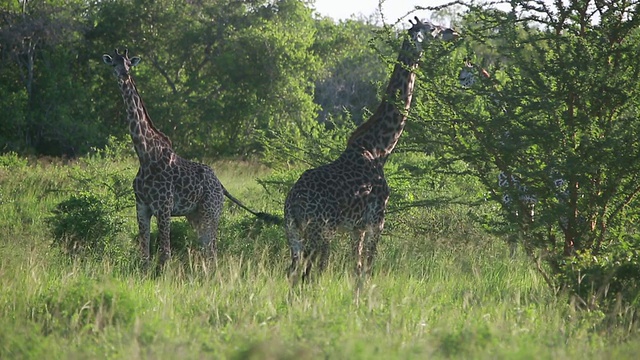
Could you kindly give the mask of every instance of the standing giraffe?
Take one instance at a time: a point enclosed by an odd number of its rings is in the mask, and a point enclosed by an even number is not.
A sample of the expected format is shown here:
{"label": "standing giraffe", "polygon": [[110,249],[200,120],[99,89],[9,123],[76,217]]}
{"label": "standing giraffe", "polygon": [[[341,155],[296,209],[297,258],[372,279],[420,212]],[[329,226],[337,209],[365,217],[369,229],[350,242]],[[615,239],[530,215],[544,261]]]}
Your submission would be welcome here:
{"label": "standing giraffe", "polygon": [[308,277],[313,263],[317,263],[319,272],[326,267],[329,255],[329,242],[338,230],[351,233],[355,255],[357,259],[356,272],[359,278],[370,272],[378,241],[383,230],[385,210],[390,191],[383,173],[384,164],[396,145],[405,125],[407,114],[410,107],[418,63],[422,53],[422,47],[426,39],[453,40],[459,35],[451,29],[423,22],[416,17],[403,44],[387,88],[375,113],[352,133],[342,154],[333,162],[304,172],[288,193],[285,203],[285,229],[290,248],[292,263],[288,274],[294,285],[302,272],[302,278]]}
{"label": "standing giraffe", "polygon": [[201,244],[206,253],[215,257],[216,253],[216,234],[225,196],[242,208],[256,216],[267,221],[278,221],[271,215],[252,211],[232,196],[223,186],[209,166],[184,159],[176,154],[168,137],[155,127],[150,118],[130,73],[131,68],[141,62],[139,57],[128,58],[128,49],[121,55],[116,48],[114,57],[103,55],[103,61],[114,69],[126,108],[130,134],[139,160],[140,166],[133,183],[139,231],[139,240],[144,266],[148,266],[150,258],[150,220],[153,215],[157,220],[160,248],[160,268],[171,257],[170,242],[170,222],[172,216],[185,216],[196,230]]}

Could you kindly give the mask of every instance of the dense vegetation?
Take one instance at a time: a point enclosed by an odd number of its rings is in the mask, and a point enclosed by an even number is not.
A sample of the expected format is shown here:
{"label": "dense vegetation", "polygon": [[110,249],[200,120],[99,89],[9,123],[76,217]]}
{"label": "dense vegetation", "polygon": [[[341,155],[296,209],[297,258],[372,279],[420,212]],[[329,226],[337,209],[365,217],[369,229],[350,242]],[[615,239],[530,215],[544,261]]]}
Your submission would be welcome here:
{"label": "dense vegetation", "polygon": [[[142,0],[82,1],[0,1],[0,200],[0,357],[36,357],[52,353],[60,357],[340,357],[525,357],[630,356],[638,351],[636,311],[640,297],[639,195],[640,189],[640,66],[640,4],[626,0],[545,2],[512,0],[499,9],[460,2],[433,10],[433,16],[452,21],[464,36],[461,42],[426,47],[408,127],[385,169],[393,192],[380,257],[361,304],[353,303],[348,243],[337,241],[329,272],[304,292],[289,292],[285,274],[288,251],[282,229],[257,222],[229,205],[222,218],[218,266],[202,262],[192,251],[193,232],[184,221],[175,220],[171,231],[175,260],[160,278],[149,279],[138,270],[131,180],[137,166],[124,125],[124,107],[110,70],[101,64],[101,54],[125,47],[144,60],[134,73],[152,119],[172,139],[178,154],[211,162],[227,188],[258,210],[280,213],[287,190],[304,169],[336,158],[353,128],[367,117],[394,61],[402,31],[363,20],[334,21],[314,15],[311,1],[150,1]],[[476,74],[473,85],[461,86],[458,77],[462,67]]]}
{"label": "dense vegetation", "polygon": [[0,0],[0,106],[0,143],[4,144],[0,150],[43,155],[80,156],[94,147],[103,147],[110,134],[122,138],[127,135],[122,126],[124,113],[113,75],[101,64],[101,54],[128,47],[132,55],[142,56],[143,64],[135,74],[152,118],[173,140],[179,152],[195,157],[246,156],[261,151],[257,136],[267,130],[277,128],[299,139],[313,122],[345,119],[345,111],[351,115],[348,120],[361,121],[363,109],[375,101],[378,82],[386,75],[385,66],[369,45],[376,27],[365,22],[350,20],[336,24],[330,19],[315,18],[310,7],[301,1],[242,1],[230,0],[197,2],[130,0],[102,1],[24,1]]}

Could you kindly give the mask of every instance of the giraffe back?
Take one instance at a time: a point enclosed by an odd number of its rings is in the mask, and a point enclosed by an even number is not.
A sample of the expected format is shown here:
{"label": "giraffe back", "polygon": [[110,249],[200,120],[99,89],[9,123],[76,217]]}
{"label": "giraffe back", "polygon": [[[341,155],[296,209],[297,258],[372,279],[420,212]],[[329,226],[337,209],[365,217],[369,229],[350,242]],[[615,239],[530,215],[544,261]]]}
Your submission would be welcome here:
{"label": "giraffe back", "polygon": [[374,223],[379,221],[389,196],[389,188],[384,177],[383,166],[377,161],[369,158],[356,151],[345,151],[339,158],[331,163],[305,171],[289,193],[285,203],[285,218],[294,223],[297,227],[301,228],[311,223],[323,224],[330,231],[341,229],[347,230],[364,229]]}

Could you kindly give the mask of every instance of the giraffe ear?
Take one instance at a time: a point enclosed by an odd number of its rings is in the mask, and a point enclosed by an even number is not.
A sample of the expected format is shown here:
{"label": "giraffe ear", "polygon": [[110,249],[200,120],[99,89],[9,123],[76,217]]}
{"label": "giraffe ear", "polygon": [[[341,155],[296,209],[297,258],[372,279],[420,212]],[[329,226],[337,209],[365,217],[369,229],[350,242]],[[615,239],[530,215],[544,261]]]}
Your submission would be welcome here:
{"label": "giraffe ear", "polygon": [[141,60],[141,58],[139,57],[132,57],[130,60],[132,68],[133,67],[139,64]]}
{"label": "giraffe ear", "polygon": [[102,57],[104,63],[108,65],[112,65],[113,61],[112,57],[110,55],[106,54],[105,53]]}

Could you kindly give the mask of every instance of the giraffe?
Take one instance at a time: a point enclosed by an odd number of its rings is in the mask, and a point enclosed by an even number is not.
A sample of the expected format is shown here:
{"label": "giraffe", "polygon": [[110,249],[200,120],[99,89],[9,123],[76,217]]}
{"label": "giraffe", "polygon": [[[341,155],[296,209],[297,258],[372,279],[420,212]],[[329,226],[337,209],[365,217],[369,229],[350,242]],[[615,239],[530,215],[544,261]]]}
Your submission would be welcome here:
{"label": "giraffe", "polygon": [[352,133],[342,154],[333,162],[305,171],[289,191],[285,201],[285,230],[290,249],[292,263],[289,269],[289,278],[294,285],[300,277],[304,279],[309,276],[312,265],[316,262],[319,273],[326,267],[329,255],[329,243],[338,231],[350,233],[356,260],[356,273],[359,279],[370,272],[379,239],[384,226],[385,211],[390,191],[385,178],[383,168],[403,131],[410,106],[416,77],[415,71],[422,53],[422,47],[428,38],[447,41],[457,38],[458,34],[453,30],[421,21],[416,17],[402,45],[398,59],[377,110]]}
{"label": "giraffe", "polygon": [[130,73],[131,68],[139,64],[140,57],[129,57],[127,48],[122,55],[116,48],[114,57],[107,54],[102,55],[104,63],[113,67],[126,108],[130,134],[139,162],[138,172],[133,182],[139,231],[138,236],[144,267],[148,267],[150,259],[150,221],[152,216],[156,217],[159,232],[160,254],[159,268],[171,257],[170,240],[170,222],[172,216],[185,216],[196,231],[201,245],[206,254],[212,257],[216,257],[216,234],[225,196],[242,208],[259,218],[271,222],[278,222],[275,216],[249,209],[227,191],[209,166],[182,158],[173,150],[171,139],[154,126]]}

